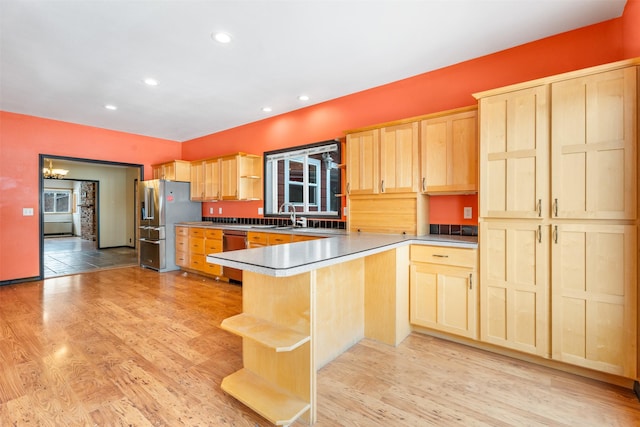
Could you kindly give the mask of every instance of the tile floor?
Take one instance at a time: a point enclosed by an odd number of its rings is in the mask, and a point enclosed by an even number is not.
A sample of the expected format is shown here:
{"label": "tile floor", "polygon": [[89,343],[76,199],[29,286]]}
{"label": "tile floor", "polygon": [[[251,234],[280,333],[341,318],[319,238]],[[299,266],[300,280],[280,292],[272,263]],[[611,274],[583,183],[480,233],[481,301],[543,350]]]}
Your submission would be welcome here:
{"label": "tile floor", "polygon": [[77,237],[52,237],[44,239],[44,277],[48,278],[102,269],[137,265],[137,254],[135,248],[124,247],[101,249],[97,249],[96,242],[81,239]]}

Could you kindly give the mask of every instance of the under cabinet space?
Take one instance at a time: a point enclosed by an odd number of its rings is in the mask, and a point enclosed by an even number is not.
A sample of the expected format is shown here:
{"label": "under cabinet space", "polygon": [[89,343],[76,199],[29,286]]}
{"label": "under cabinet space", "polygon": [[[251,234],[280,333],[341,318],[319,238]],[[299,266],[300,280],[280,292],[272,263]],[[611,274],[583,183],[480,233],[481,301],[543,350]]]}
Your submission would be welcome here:
{"label": "under cabinet space", "polygon": [[281,389],[245,368],[244,368],[224,378],[221,384],[222,389],[250,408],[276,425],[290,425],[303,414],[310,409],[310,403],[304,401],[292,395]]}
{"label": "under cabinet space", "polygon": [[310,336],[259,318],[243,313],[223,320],[221,328],[242,337],[251,339],[278,352],[292,351],[310,340]]}

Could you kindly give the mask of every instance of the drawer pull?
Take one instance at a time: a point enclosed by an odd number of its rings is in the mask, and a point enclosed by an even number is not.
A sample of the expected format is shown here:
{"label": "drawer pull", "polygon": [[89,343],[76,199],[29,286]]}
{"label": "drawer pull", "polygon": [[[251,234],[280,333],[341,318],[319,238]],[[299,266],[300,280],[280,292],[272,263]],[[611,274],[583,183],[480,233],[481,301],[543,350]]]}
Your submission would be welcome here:
{"label": "drawer pull", "polygon": [[449,257],[448,255],[436,254],[431,255],[434,257],[443,258],[447,258]]}
{"label": "drawer pull", "polygon": [[473,276],[471,272],[469,275],[469,289],[472,290],[473,288]]}

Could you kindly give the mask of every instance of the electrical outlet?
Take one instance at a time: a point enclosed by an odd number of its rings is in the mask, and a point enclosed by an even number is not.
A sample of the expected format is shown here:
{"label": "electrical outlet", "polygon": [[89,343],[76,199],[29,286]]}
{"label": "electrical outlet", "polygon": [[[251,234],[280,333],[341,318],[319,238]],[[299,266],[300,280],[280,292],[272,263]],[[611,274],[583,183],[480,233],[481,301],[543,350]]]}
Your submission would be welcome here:
{"label": "electrical outlet", "polygon": [[263,209],[264,208],[260,207],[258,209],[258,215],[263,215]]}
{"label": "electrical outlet", "polygon": [[218,214],[222,214],[223,210],[222,207],[219,207],[218,210]]}
{"label": "electrical outlet", "polygon": [[214,212],[214,211],[213,207],[210,207],[209,210],[209,214],[213,214]]}
{"label": "electrical outlet", "polygon": [[34,211],[33,208],[23,208],[23,216],[32,216],[34,215]]}
{"label": "electrical outlet", "polygon": [[466,219],[471,219],[472,217],[472,207],[464,207],[463,214],[463,218]]}

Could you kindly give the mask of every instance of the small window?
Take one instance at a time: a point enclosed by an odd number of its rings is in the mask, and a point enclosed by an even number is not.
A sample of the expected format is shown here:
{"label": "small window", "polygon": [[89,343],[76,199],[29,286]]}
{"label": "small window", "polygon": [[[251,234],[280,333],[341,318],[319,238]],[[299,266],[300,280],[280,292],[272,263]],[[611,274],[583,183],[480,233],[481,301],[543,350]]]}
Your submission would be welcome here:
{"label": "small window", "polygon": [[43,199],[44,213],[71,213],[71,190],[51,190],[44,190]]}
{"label": "small window", "polygon": [[340,200],[341,174],[339,166],[341,157],[339,141],[330,140],[318,143],[281,150],[264,153],[265,187],[265,215],[278,215],[280,207],[286,204],[294,205],[296,212],[317,217],[340,217]]}

